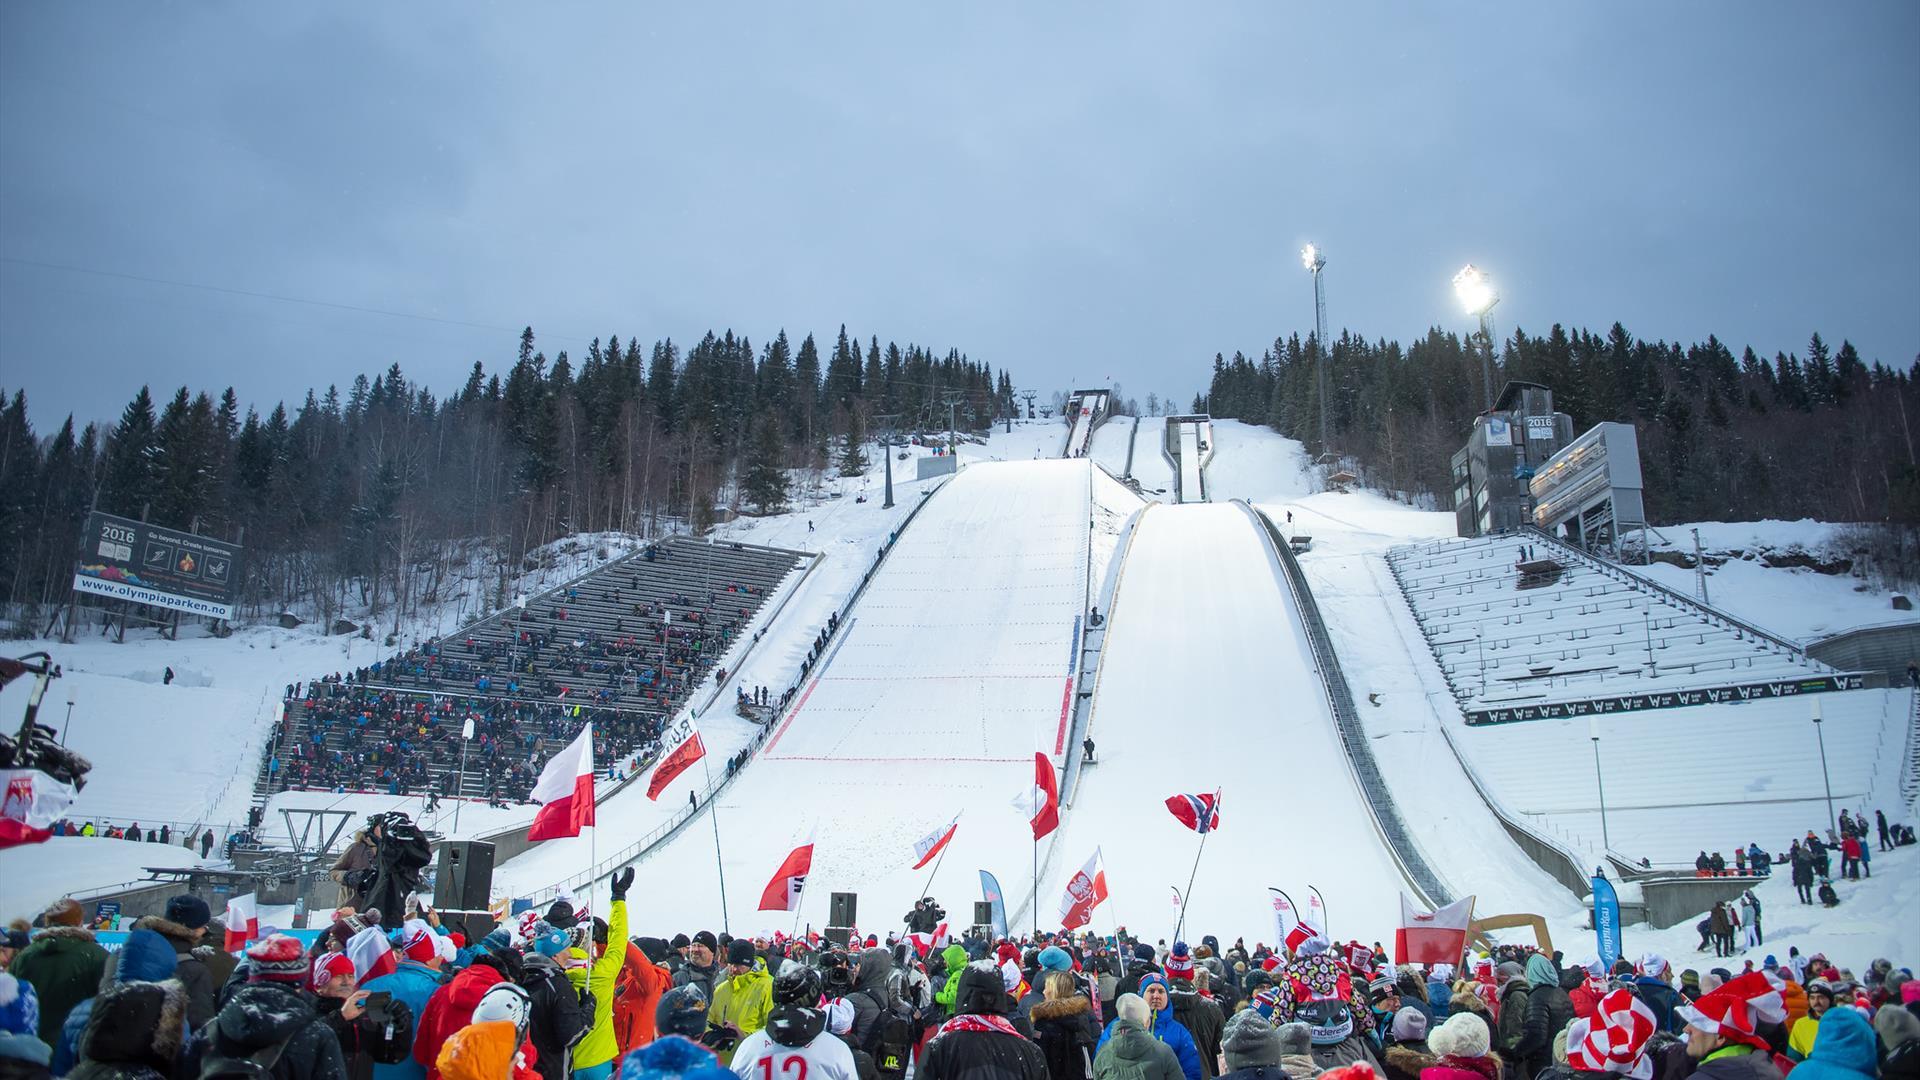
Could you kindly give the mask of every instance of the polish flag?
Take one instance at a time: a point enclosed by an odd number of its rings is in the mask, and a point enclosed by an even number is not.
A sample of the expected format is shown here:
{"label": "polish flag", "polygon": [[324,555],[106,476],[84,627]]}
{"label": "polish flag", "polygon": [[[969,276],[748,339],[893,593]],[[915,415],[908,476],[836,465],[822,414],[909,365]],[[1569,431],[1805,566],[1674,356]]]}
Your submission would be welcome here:
{"label": "polish flag", "polygon": [[916,841],[914,847],[917,860],[912,869],[920,869],[935,858],[945,845],[951,841],[957,829],[957,815],[944,830],[937,830]]}
{"label": "polish flag", "polygon": [[223,945],[224,951],[231,953],[239,951],[260,935],[257,910],[257,894],[250,893],[243,895],[230,897],[227,904],[225,917],[226,933]]}
{"label": "polish flag", "polygon": [[353,964],[357,986],[364,986],[369,980],[397,971],[397,961],[384,928],[374,925],[359,931],[348,940],[344,951]]}
{"label": "polish flag", "polygon": [[757,910],[793,911],[797,909],[807,876],[810,872],[814,843],[810,837],[806,842],[792,850],[782,863],[764,890]]}
{"label": "polish flag", "polygon": [[529,830],[528,840],[535,841],[578,836],[582,827],[594,825],[594,772],[592,756],[592,724],[589,720],[574,741],[547,761],[531,793],[533,800],[543,803]]}
{"label": "polish flag", "polygon": [[1035,752],[1036,771],[1034,783],[1030,788],[1021,792],[1012,800],[1014,807],[1029,818],[1035,842],[1057,829],[1059,822],[1058,790],[1053,768],[1044,752]]}
{"label": "polish flag", "polygon": [[658,795],[679,775],[705,755],[704,744],[690,715],[676,725],[662,745],[671,742],[674,747],[657,765],[646,789],[649,800],[657,800]]}
{"label": "polish flag", "polygon": [[77,790],[73,785],[62,782],[37,769],[0,769],[0,849],[20,845],[41,843],[50,839],[52,826],[66,813],[77,797]]}
{"label": "polish flag", "polygon": [[1071,930],[1087,925],[1092,909],[1109,897],[1101,851],[1097,846],[1092,858],[1067,882],[1060,905],[1060,914],[1064,929]]}
{"label": "polish flag", "polygon": [[1417,912],[1402,893],[1401,898],[1402,917],[1395,938],[1394,956],[1403,964],[1458,964],[1465,953],[1475,897],[1471,895],[1431,912]]}

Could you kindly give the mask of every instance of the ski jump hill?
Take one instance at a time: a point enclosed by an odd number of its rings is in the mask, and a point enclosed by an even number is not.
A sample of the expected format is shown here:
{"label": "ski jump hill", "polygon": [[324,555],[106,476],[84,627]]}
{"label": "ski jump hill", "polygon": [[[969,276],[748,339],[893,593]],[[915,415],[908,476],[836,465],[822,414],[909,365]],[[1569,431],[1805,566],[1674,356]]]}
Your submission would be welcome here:
{"label": "ski jump hill", "polygon": [[[1039,926],[1054,927],[1061,886],[1099,846],[1113,896],[1095,915],[1095,927],[1131,920],[1158,928],[1175,887],[1193,896],[1189,917],[1198,924],[1255,931],[1272,923],[1266,883],[1303,895],[1315,883],[1343,926],[1392,926],[1400,892],[1416,892],[1374,824],[1336,733],[1324,688],[1267,532],[1247,505],[1154,506],[1132,517],[1109,568],[1098,568],[1091,526],[1096,484],[1106,499],[1120,486],[1082,459],[974,464],[936,495],[895,548],[766,745],[719,799],[718,821],[693,824],[641,859],[641,879],[676,883],[644,900],[644,918],[662,925],[709,921],[722,904],[716,868],[716,826],[729,923],[735,933],[826,926],[831,892],[858,893],[861,928],[889,930],[920,895],[973,894],[979,868],[994,872],[1005,891],[1011,926],[1030,927],[1037,865]],[[1074,778],[1059,830],[1037,845],[1012,799],[1030,783],[1035,750],[1064,771],[1086,733],[1097,741],[1096,760]],[[1072,727],[1074,694],[1084,611],[1113,593],[1087,731]],[[1189,890],[1197,841],[1163,806],[1167,795],[1221,790],[1225,827],[1213,835]],[[757,911],[761,891],[788,851],[812,837],[814,864],[796,913]],[[913,843],[958,816],[960,823],[937,882],[913,868]],[[1289,811],[1271,817],[1277,796]]]}

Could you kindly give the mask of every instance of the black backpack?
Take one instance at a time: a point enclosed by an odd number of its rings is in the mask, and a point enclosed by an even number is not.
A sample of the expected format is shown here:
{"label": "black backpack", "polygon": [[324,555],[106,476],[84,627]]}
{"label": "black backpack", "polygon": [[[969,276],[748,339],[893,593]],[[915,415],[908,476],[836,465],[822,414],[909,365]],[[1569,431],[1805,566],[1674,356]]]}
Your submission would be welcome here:
{"label": "black backpack", "polygon": [[887,1007],[884,1000],[868,990],[862,992],[875,1003],[878,1013],[860,1048],[873,1059],[877,1072],[883,1076],[905,1076],[914,1042],[914,1026],[912,1020]]}
{"label": "black backpack", "polygon": [[245,1054],[233,1055],[221,1051],[217,1037],[203,1059],[200,1072],[200,1080],[271,1080],[274,1076],[274,1068],[294,1035],[298,1033],[297,1029],[280,1040]]}

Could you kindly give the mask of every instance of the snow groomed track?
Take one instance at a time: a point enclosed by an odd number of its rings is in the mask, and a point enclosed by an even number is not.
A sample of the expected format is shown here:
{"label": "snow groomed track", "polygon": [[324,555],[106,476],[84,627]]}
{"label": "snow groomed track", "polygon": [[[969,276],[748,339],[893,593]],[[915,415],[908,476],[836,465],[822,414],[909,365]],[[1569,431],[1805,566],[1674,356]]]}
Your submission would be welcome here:
{"label": "snow groomed track", "polygon": [[[795,915],[756,911],[759,894],[786,853],[813,832],[817,847],[796,923],[821,928],[827,924],[829,892],[859,893],[861,929],[878,932],[894,928],[926,882],[927,871],[913,871],[913,842],[965,810],[934,893],[956,898],[977,893],[977,868],[994,870],[1011,894],[1029,875],[1030,832],[1009,801],[1031,778],[1035,750],[1060,760],[1087,575],[1090,465],[1083,461],[1034,461],[972,465],[936,496],[900,541],[765,747],[721,799],[718,819],[730,926],[734,933],[791,928]],[[712,824],[704,819],[640,862],[635,918],[658,925],[705,925],[721,909]]]}
{"label": "snow groomed track", "polygon": [[1088,451],[1094,426],[1106,411],[1108,395],[1103,391],[1093,391],[1076,398],[1070,406],[1074,411],[1070,419],[1070,428],[1063,456],[1071,458],[1085,456]]}
{"label": "snow groomed track", "polygon": [[1334,935],[1373,933],[1365,928],[1395,925],[1403,881],[1398,865],[1375,831],[1344,756],[1300,619],[1262,530],[1244,507],[1224,503],[1199,506],[1152,506],[1139,518],[1110,621],[1089,733],[1097,744],[1096,761],[1083,771],[1055,862],[1041,884],[1043,924],[1062,881],[1098,843],[1116,903],[1095,913],[1095,928],[1121,923],[1149,939],[1173,933],[1172,888],[1186,892],[1198,839],[1161,805],[1169,794],[1222,791],[1223,825],[1208,841],[1189,900],[1189,925],[1235,928],[1253,941],[1272,921],[1266,885],[1280,886],[1302,903],[1309,884],[1324,893]]}
{"label": "snow groomed track", "polygon": [[1179,436],[1180,446],[1180,502],[1185,503],[1196,503],[1205,501],[1204,483],[1202,477],[1200,441],[1200,425],[1196,423],[1181,424]]}

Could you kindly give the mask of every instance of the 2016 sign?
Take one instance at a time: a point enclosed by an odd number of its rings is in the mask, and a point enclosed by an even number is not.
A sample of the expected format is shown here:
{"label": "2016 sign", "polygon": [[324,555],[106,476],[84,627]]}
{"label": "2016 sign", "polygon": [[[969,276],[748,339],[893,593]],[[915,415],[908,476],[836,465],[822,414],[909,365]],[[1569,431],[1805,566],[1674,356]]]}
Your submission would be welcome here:
{"label": "2016 sign", "polygon": [[239,546],[95,511],[88,519],[73,585],[77,591],[224,619],[233,618],[241,576]]}

